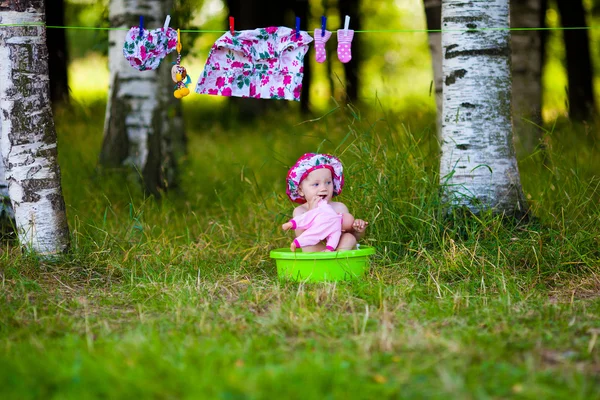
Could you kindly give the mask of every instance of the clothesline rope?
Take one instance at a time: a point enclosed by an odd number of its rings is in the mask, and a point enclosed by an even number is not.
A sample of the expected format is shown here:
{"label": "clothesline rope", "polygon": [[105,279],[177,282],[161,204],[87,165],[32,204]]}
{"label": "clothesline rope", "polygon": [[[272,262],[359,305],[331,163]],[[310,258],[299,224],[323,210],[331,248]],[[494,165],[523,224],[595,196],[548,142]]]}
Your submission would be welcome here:
{"label": "clothesline rope", "polygon": [[[380,30],[355,30],[354,33],[427,33],[431,32],[435,33],[450,32],[466,32],[489,31],[542,31],[565,30],[589,30],[600,29],[600,26],[587,26],[583,27],[515,27],[511,28],[497,27],[474,29],[469,28],[467,29],[402,29]],[[16,27],[39,26],[44,26],[48,29],[63,29],[84,30],[127,31],[130,29],[126,27],[119,28],[109,27],[70,26],[64,26],[48,25],[41,23],[2,24],[0,24],[0,27]],[[229,30],[209,30],[187,29],[181,29],[180,32],[185,33],[224,33]]]}

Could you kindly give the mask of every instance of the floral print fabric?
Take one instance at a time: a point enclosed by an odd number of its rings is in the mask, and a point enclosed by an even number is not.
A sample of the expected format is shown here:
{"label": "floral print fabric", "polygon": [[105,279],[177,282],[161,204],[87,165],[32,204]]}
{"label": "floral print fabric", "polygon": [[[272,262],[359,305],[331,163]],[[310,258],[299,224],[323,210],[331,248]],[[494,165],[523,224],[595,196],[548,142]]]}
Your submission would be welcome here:
{"label": "floral print fabric", "polygon": [[220,37],[213,46],[208,57],[203,74],[199,78],[195,92],[203,94],[270,99],[279,99],[299,101],[302,88],[302,82],[304,70],[303,61],[308,49],[308,44],[314,39],[306,32],[300,31],[298,38],[294,29],[283,27],[270,27],[251,30],[237,31],[232,35],[230,31]]}
{"label": "floral print fabric", "polygon": [[132,27],[127,33],[125,42],[123,48],[123,53],[125,57],[129,62],[131,66],[141,71],[157,69],[164,57],[175,49],[177,44],[177,32],[173,28],[150,30],[143,30],[142,35],[139,34],[139,27]]}
{"label": "floral print fabric", "polygon": [[327,154],[307,153],[300,157],[288,172],[286,181],[287,183],[286,192],[291,201],[302,204],[307,201],[298,193],[298,189],[302,181],[311,172],[316,169],[323,168],[328,168],[332,172],[333,182],[333,195],[335,196],[340,194],[344,185],[343,166],[341,162],[337,157]]}

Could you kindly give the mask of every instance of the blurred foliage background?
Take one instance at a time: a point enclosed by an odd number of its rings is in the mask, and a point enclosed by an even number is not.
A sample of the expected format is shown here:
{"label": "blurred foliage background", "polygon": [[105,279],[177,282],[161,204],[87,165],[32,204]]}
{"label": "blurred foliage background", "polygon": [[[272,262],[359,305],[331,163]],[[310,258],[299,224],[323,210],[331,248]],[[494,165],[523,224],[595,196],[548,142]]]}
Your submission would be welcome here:
{"label": "blurred foliage background", "polygon": [[[367,105],[375,105],[379,100],[387,109],[429,117],[426,121],[433,121],[435,105],[430,89],[433,76],[427,40],[425,15],[422,0],[389,0],[374,2],[362,2],[361,11],[363,16],[362,30],[404,30],[408,32],[386,33],[359,33],[354,37],[361,42],[361,73],[360,101]],[[104,100],[108,84],[107,53],[107,31],[67,29],[67,37],[70,63],[69,80],[73,99],[80,101]],[[566,116],[566,90],[565,53],[561,30],[549,30],[546,43],[546,58],[543,77],[543,121],[551,124]],[[314,70],[311,83],[311,110],[318,114],[334,106],[332,98],[339,99],[343,98],[343,66],[337,59],[335,52],[336,39],[334,35],[327,46],[331,72],[342,78],[329,80],[328,65],[315,63],[312,47],[307,56]],[[189,22],[182,22],[182,28],[206,30],[224,30],[229,12],[222,0],[199,0],[194,2],[179,2],[174,12],[190,16]],[[108,0],[65,0],[65,23],[70,26],[108,27]],[[211,45],[219,37],[219,33],[188,33],[182,35],[184,50],[189,50],[184,62],[195,81],[201,73]],[[597,44],[600,36],[600,7],[597,1],[584,0],[587,12],[594,73],[594,88],[596,95],[600,94],[600,48]],[[209,109],[223,107],[226,99],[193,95],[183,100],[187,104]],[[310,0],[311,19],[305,28],[310,32],[319,25],[324,11],[332,11],[320,0]],[[546,25],[551,28],[560,27],[560,18],[554,2],[550,0],[546,14]],[[328,30],[337,30],[343,23],[336,13],[328,16]]]}

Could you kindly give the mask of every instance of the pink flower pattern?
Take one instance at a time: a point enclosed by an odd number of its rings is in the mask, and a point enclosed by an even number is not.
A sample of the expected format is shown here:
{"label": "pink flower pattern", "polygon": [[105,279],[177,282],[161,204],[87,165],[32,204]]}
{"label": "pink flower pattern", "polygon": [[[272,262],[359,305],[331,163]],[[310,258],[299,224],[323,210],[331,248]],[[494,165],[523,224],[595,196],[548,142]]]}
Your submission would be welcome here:
{"label": "pink flower pattern", "polygon": [[199,77],[196,89],[197,93],[214,95],[288,100],[299,101],[301,92],[304,69],[303,64],[304,57],[308,50],[308,45],[313,39],[307,32],[301,31],[297,40],[295,30],[287,27],[270,27],[252,30],[238,31],[232,36],[230,32],[226,33],[215,42],[208,57],[203,74]]}
{"label": "pink flower pattern", "polygon": [[333,179],[333,196],[341,194],[344,183],[343,166],[339,158],[329,154],[306,153],[298,159],[296,163],[289,169],[286,180],[287,183],[286,192],[290,200],[302,204],[307,201],[299,194],[298,189],[303,179],[311,172],[316,169],[323,168],[327,168],[331,170]]}
{"label": "pink flower pattern", "polygon": [[142,36],[139,35],[139,27],[136,26],[131,28],[127,34],[123,48],[123,55],[129,62],[131,66],[141,71],[152,70],[158,68],[162,60],[169,53],[175,50],[177,42],[177,32],[171,28],[166,29],[162,28],[153,30],[143,30]]}

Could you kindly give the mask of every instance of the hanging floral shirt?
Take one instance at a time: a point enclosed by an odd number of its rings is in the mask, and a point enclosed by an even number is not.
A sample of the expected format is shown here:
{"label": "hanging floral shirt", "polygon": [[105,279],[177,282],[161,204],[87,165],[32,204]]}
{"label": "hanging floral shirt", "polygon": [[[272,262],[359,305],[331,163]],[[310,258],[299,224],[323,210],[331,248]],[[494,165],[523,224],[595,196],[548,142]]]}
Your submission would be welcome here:
{"label": "hanging floral shirt", "polygon": [[213,46],[208,57],[203,74],[199,77],[196,92],[202,94],[270,99],[281,99],[299,101],[302,88],[302,82],[304,71],[303,63],[304,57],[308,50],[308,44],[314,39],[306,32],[300,31],[298,38],[295,30],[285,27],[269,27],[252,30],[236,31],[234,35],[228,32],[219,38]]}

